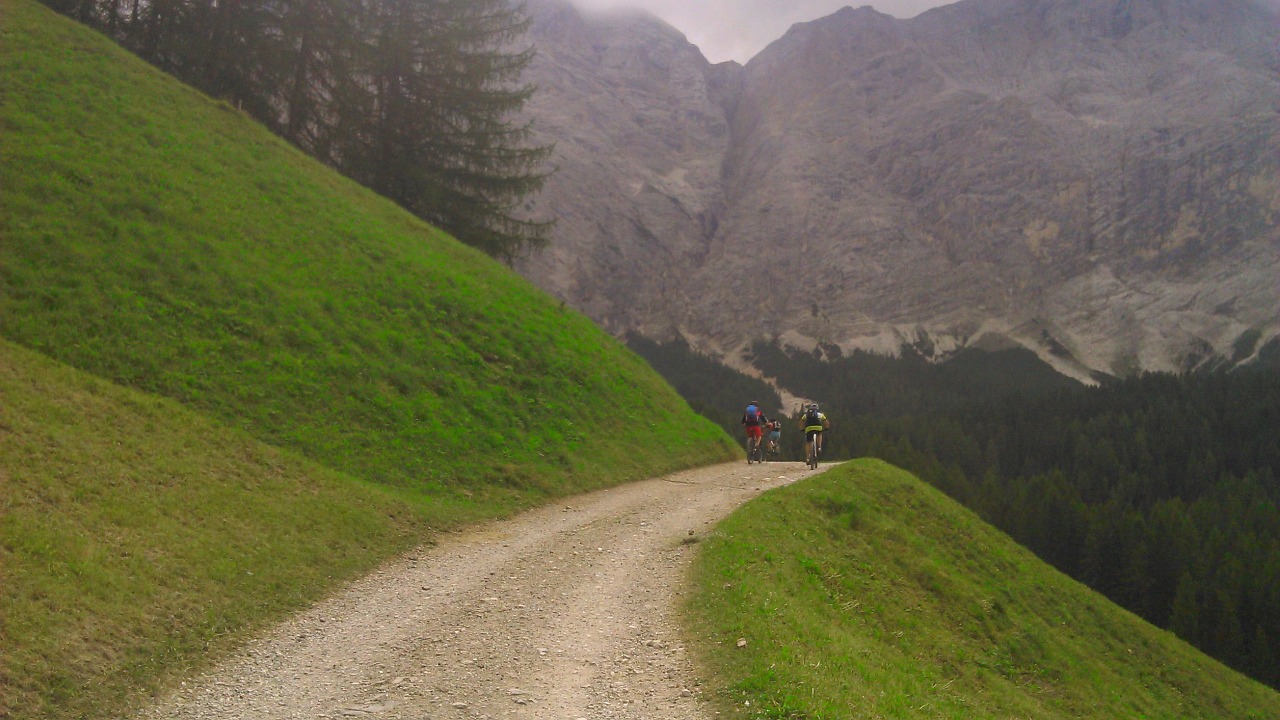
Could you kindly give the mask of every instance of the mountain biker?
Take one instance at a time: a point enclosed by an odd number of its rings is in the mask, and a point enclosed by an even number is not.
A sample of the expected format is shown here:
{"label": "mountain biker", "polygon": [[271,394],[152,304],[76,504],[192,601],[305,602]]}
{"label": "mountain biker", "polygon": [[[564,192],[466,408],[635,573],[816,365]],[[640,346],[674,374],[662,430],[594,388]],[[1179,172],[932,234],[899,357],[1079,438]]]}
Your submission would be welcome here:
{"label": "mountain biker", "polygon": [[776,455],[780,452],[781,446],[781,437],[782,423],[775,419],[766,424],[767,436],[767,448],[769,453]]}
{"label": "mountain biker", "polygon": [[805,434],[805,449],[807,457],[810,442],[814,444],[815,454],[820,454],[822,449],[822,434],[824,430],[830,428],[830,423],[825,414],[821,412],[817,403],[810,403],[801,417],[799,424]]}
{"label": "mountain biker", "polygon": [[741,421],[745,431],[747,440],[747,448],[750,459],[750,453],[760,444],[763,433],[763,427],[768,422],[757,401],[752,401],[744,411]]}

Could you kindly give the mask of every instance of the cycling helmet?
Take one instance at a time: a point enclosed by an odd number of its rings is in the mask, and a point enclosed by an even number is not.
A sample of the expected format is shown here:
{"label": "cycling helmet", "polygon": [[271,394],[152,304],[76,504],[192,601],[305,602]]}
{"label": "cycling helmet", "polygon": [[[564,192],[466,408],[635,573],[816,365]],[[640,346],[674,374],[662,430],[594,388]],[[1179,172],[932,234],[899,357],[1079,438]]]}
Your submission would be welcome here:
{"label": "cycling helmet", "polygon": [[816,403],[810,403],[809,408],[813,410],[818,410],[820,406]]}

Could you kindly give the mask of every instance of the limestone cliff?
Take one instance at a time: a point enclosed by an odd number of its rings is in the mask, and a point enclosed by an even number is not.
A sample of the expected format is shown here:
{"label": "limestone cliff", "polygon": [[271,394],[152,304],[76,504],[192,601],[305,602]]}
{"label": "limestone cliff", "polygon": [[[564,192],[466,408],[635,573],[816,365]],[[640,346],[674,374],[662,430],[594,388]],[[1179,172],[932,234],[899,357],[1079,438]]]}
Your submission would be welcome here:
{"label": "limestone cliff", "polygon": [[801,348],[819,342],[896,352],[905,344],[938,356],[977,342],[1018,342],[1072,374],[1189,368],[1209,361],[1245,359],[1280,328],[1280,15],[1251,0],[966,0],[901,21],[862,7],[796,26],[746,65],[712,66],[678,32],[644,14],[585,15],[553,0],[531,3],[539,55],[530,77],[541,89],[530,109],[537,124],[556,145],[560,170],[538,202],[561,218],[552,248],[518,265],[527,276],[618,332],[635,329],[660,339],[679,332],[699,349],[730,357],[755,337],[777,337]]}

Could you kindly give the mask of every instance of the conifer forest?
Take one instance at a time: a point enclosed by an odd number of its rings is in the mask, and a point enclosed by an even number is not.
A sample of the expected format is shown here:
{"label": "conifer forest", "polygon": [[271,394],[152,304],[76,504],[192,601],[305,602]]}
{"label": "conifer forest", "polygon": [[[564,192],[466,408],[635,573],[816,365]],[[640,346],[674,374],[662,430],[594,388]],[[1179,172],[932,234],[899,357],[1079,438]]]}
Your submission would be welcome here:
{"label": "conifer forest", "polygon": [[519,80],[534,51],[521,43],[530,18],[505,0],[164,0],[45,0],[49,7],[101,31],[154,66],[247,113],[302,150],[463,241],[503,260],[545,243],[549,222],[526,217],[519,206],[543,183],[550,148],[532,144],[529,126],[517,114],[534,89]]}
{"label": "conifer forest", "polygon": [[[804,353],[761,341],[753,349],[753,362],[766,376],[803,397],[819,400],[834,425],[825,442],[827,460],[873,455],[910,470],[971,509],[1058,568],[1159,627],[1166,628],[1225,663],[1273,687],[1280,688],[1280,424],[1280,377],[1270,352],[1258,366],[1223,372],[1143,375],[1086,386],[1056,373],[1027,350],[966,351],[946,363],[934,364],[909,354],[899,359],[863,353],[844,354],[833,346]],[[710,416],[739,438],[738,416],[746,394],[765,394],[762,381],[742,377],[736,387],[680,375],[698,366],[686,344],[632,344],[699,408],[720,403],[724,406]],[[791,426],[785,436],[791,458],[799,458],[799,433]],[[717,387],[731,387],[739,397],[708,396]]]}

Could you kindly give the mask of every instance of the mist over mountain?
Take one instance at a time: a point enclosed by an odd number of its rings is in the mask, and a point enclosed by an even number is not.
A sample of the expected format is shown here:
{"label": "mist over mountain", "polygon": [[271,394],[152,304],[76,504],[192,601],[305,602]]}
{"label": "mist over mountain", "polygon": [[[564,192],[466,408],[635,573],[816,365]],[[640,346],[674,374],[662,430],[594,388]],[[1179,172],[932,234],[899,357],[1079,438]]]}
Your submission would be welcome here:
{"label": "mist over mountain", "polygon": [[560,0],[531,0],[537,58],[527,77],[540,88],[529,108],[543,139],[555,142],[558,171],[536,203],[560,218],[551,247],[518,263],[519,271],[617,334],[634,330],[659,340],[682,336],[696,348],[733,360],[748,342],[765,336],[805,349],[822,343],[894,353],[906,346],[936,358],[966,346],[1026,345],[1069,375],[1186,369],[1210,363],[1247,361],[1280,331],[1280,16],[1265,3],[1243,0],[966,0],[902,21],[862,7],[796,26],[745,65],[710,63],[678,31],[645,13],[582,14]]}

